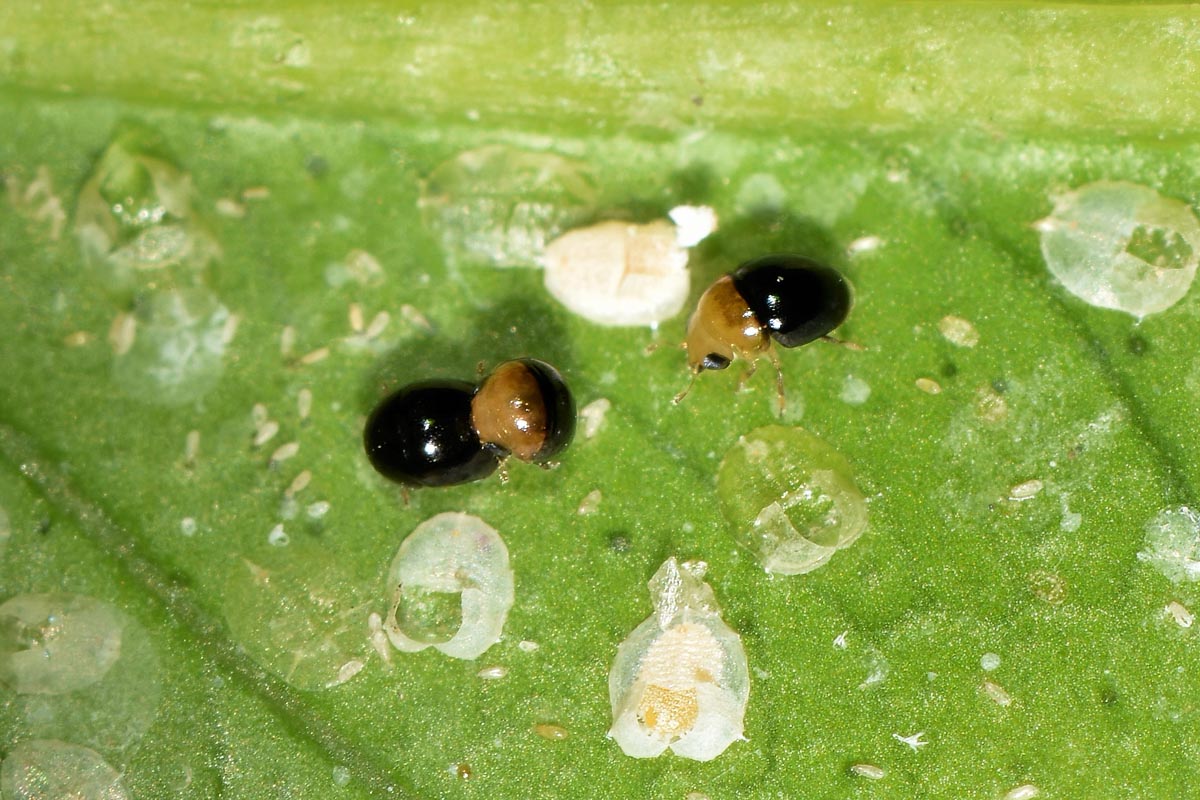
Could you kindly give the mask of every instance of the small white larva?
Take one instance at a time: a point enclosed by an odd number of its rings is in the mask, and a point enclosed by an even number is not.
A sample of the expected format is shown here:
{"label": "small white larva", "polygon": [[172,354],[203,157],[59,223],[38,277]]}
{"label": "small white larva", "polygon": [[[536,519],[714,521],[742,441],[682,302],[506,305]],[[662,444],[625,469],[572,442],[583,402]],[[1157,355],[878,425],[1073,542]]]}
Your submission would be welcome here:
{"label": "small white larva", "polygon": [[378,338],[385,330],[390,322],[390,314],[385,311],[381,311],[373,317],[364,334],[365,338],[370,339]]}
{"label": "small white larva", "polygon": [[504,678],[508,675],[508,669],[501,665],[494,665],[483,668],[477,672],[477,677],[486,680],[496,680]]}
{"label": "small white larva", "polygon": [[299,452],[300,446],[298,442],[293,441],[282,445],[275,450],[270,458],[270,462],[276,465],[293,457]]}
{"label": "small white larva", "polygon": [[269,411],[265,405],[261,403],[256,403],[252,408],[251,415],[252,421],[256,429],[260,429],[269,420]]}
{"label": "small white larva", "polygon": [[329,347],[320,347],[300,357],[299,363],[306,366],[320,362],[329,356],[330,352]]}
{"label": "small white larva", "polygon": [[306,388],[300,390],[297,397],[297,410],[299,419],[303,421],[307,419],[311,412],[313,397],[311,390]]}
{"label": "small white larva", "polygon": [[850,772],[854,775],[872,780],[880,780],[886,776],[886,771],[882,768],[872,764],[862,763],[858,763],[850,766]]}
{"label": "small white larva", "polygon": [[411,325],[427,333],[433,332],[433,326],[429,321],[421,312],[411,305],[405,304],[400,307],[400,312],[403,319]]}
{"label": "small white larva", "polygon": [[187,435],[185,441],[184,459],[187,464],[194,464],[199,454],[201,436],[199,430],[191,430]]}
{"label": "small white larva", "polygon": [[291,497],[297,494],[308,486],[312,478],[312,474],[310,470],[302,470],[295,478],[285,491],[286,496]]}
{"label": "small white larva", "polygon": [[608,679],[614,721],[609,734],[628,756],[655,757],[670,749],[677,755],[700,761],[712,760],[734,742],[743,739],[743,721],[749,694],[749,678],[746,657],[738,634],[725,624],[710,587],[703,580],[706,567],[702,562],[681,563],[670,557],[648,583],[656,612],[629,635],[619,648]]}
{"label": "small white larva", "polygon": [[276,421],[268,420],[259,427],[253,440],[253,445],[255,448],[260,447],[270,441],[279,431],[279,425]]}
{"label": "small white larva", "polygon": [[136,338],[137,322],[136,318],[132,313],[120,312],[114,318],[109,331],[108,339],[115,355],[123,355],[130,350]]}
{"label": "small white larva", "polygon": [[1012,704],[1012,699],[1008,692],[1001,686],[993,681],[984,679],[982,689],[987,696],[998,705],[1002,707],[1007,707]]}
{"label": "small white larva", "polygon": [[296,338],[296,331],[294,327],[289,325],[283,328],[280,335],[280,353],[285,358],[289,358],[293,355]]}

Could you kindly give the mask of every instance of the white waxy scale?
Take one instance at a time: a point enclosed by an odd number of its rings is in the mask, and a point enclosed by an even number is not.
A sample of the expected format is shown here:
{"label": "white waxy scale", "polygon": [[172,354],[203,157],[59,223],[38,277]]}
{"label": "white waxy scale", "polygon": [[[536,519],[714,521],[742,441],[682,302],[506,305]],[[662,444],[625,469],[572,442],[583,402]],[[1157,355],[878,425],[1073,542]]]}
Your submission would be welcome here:
{"label": "white waxy scale", "polygon": [[514,599],[514,582],[507,549],[498,532],[478,517],[458,512],[445,512],[421,523],[402,543],[389,569],[388,582],[395,592],[392,606],[384,622],[384,629],[393,646],[404,652],[416,652],[431,646],[449,656],[468,660],[475,659],[500,639],[505,621]]}
{"label": "white waxy scale", "polygon": [[283,524],[280,523],[274,526],[267,535],[268,543],[277,547],[283,547],[289,545],[290,538],[285,531]]}
{"label": "white waxy scale", "polygon": [[0,507],[0,557],[2,557],[5,546],[11,537],[11,524],[8,516],[3,507]]}
{"label": "white waxy scale", "polygon": [[595,217],[596,179],[587,164],[550,153],[528,151],[502,145],[491,145],[461,153],[435,168],[422,183],[419,203],[424,223],[443,248],[448,266],[454,271],[481,265],[496,267],[536,266],[547,242],[565,230]]}
{"label": "white waxy scale", "polygon": [[710,587],[702,580],[707,567],[701,562],[680,563],[672,556],[660,568],[648,584],[655,612],[632,632],[620,646],[608,677],[613,720],[609,734],[627,755],[641,758],[659,756],[669,748],[678,756],[706,762],[718,756],[734,742],[743,739],[744,715],[749,696],[749,671],[739,635],[724,622]]}
{"label": "white waxy scale", "polygon": [[310,470],[302,470],[296,477],[285,491],[285,495],[289,497],[293,496],[307,487],[310,483],[312,478],[312,474]]}
{"label": "white waxy scale", "polygon": [[844,380],[842,388],[839,397],[842,401],[850,405],[862,405],[869,399],[871,392],[871,386],[863,379],[853,375],[847,375]]}
{"label": "white waxy scale", "polygon": [[190,464],[194,463],[199,454],[201,435],[198,430],[192,430],[187,435],[185,439],[184,458],[186,463]]}
{"label": "white waxy scale", "polygon": [[866,499],[854,483],[852,472],[844,457],[817,437],[800,427],[764,426],[745,435],[727,451],[718,471],[717,488],[723,514],[733,526],[736,540],[754,554],[767,573],[794,575],[810,572],[826,564],[838,550],[852,545],[868,526]]}
{"label": "white waxy scale", "polygon": [[290,325],[283,328],[280,335],[280,353],[283,357],[288,358],[293,354],[296,341],[296,329]]}
{"label": "white waxy scale", "polygon": [[655,325],[678,314],[687,298],[690,286],[687,248],[701,241],[716,225],[715,215],[711,215],[711,228],[703,221],[711,210],[689,207],[685,215],[679,207],[671,212],[684,221],[683,227],[663,219],[644,224],[609,221],[570,231],[549,244],[543,257],[545,286],[551,295],[573,312],[597,324],[616,326]]}
{"label": "white waxy scale", "polygon": [[598,488],[588,493],[581,501],[577,509],[577,514],[582,515],[588,515],[596,513],[602,500],[602,493]]}
{"label": "white waxy scale", "polygon": [[385,311],[379,311],[372,319],[364,333],[365,339],[375,339],[382,335],[390,323],[391,317],[389,313]]}
{"label": "white waxy scale", "polygon": [[507,667],[500,665],[495,665],[483,668],[477,672],[477,677],[486,680],[498,680],[508,676],[508,671]]}
{"label": "white waxy scale", "polygon": [[847,254],[853,256],[862,253],[873,251],[881,247],[885,243],[879,236],[873,235],[867,235],[851,241],[847,247]]}

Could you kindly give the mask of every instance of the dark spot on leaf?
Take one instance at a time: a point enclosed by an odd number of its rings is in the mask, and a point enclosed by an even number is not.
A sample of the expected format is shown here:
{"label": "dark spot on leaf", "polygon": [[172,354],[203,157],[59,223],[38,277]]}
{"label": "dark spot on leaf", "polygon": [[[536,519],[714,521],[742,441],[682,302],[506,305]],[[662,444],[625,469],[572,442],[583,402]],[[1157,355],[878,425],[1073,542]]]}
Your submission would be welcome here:
{"label": "dark spot on leaf", "polygon": [[954,378],[958,373],[958,366],[953,362],[946,361],[941,367],[941,375],[945,378]]}
{"label": "dark spot on leaf", "polygon": [[611,551],[618,553],[627,553],[631,548],[631,543],[627,535],[621,533],[611,534],[608,540],[608,546]]}
{"label": "dark spot on leaf", "polygon": [[324,157],[314,154],[307,159],[305,165],[306,170],[313,178],[320,179],[324,178],[328,174],[329,168],[328,162]]}
{"label": "dark spot on leaf", "polygon": [[[670,197],[677,202],[695,204],[707,203],[713,194],[713,187],[716,179],[712,170],[708,165],[700,164],[695,164],[684,167],[670,175],[669,184]],[[662,216],[664,212],[659,210],[658,216]]]}
{"label": "dark spot on leaf", "polygon": [[1008,390],[1008,383],[1002,378],[996,378],[991,382],[991,386],[994,391],[999,394],[1005,394]]}
{"label": "dark spot on leaf", "polygon": [[1149,342],[1139,334],[1134,334],[1129,337],[1127,344],[1128,350],[1133,356],[1141,356],[1148,352],[1150,348]]}
{"label": "dark spot on leaf", "polygon": [[182,571],[176,570],[170,572],[167,576],[167,581],[172,588],[179,589],[188,589],[192,587],[192,580],[190,576]]}

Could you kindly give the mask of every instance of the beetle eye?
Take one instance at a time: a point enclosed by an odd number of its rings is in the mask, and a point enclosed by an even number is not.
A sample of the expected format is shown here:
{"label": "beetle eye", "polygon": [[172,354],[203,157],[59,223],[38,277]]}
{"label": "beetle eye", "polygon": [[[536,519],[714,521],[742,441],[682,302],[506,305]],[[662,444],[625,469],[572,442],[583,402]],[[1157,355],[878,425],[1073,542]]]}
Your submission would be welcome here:
{"label": "beetle eye", "polygon": [[709,353],[704,358],[702,364],[702,369],[717,370],[724,369],[729,366],[731,360],[721,355],[714,353]]}

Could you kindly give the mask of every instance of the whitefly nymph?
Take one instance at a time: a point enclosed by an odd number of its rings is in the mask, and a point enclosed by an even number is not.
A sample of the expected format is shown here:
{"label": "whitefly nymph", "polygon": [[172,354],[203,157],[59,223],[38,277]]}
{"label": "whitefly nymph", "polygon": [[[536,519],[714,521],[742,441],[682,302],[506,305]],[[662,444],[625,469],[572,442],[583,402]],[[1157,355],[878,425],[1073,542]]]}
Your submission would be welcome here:
{"label": "whitefly nymph", "polygon": [[738,634],[723,621],[711,588],[702,580],[707,566],[702,562],[680,562],[670,557],[648,583],[655,612],[627,637],[619,648],[608,679],[614,724],[608,733],[627,755],[640,758],[657,756],[670,749],[679,756],[706,762],[723,753],[733,742],[743,739],[743,721],[749,694],[749,678],[746,657]]}

